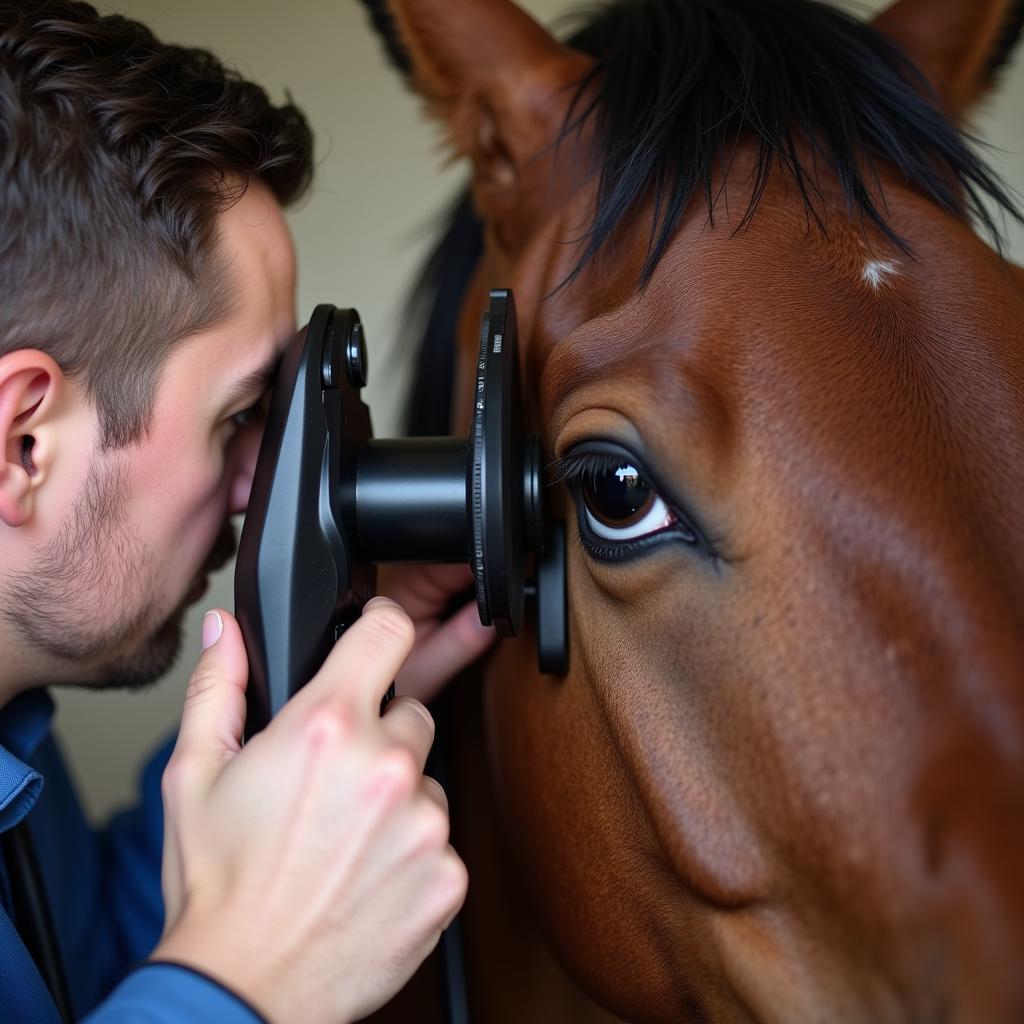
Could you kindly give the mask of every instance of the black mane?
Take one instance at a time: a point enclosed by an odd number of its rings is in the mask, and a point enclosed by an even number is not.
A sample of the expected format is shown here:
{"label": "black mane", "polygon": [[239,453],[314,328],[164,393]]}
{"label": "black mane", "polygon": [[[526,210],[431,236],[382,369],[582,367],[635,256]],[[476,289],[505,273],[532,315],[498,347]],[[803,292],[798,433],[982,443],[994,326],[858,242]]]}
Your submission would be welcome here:
{"label": "black mane", "polygon": [[[1001,227],[985,200],[1019,221],[1022,217],[1006,186],[972,149],[970,140],[948,118],[923,75],[899,49],[867,25],[833,7],[810,0],[617,0],[590,11],[570,42],[596,59],[594,70],[581,85],[562,138],[572,135],[583,122],[593,118],[600,178],[596,210],[576,273],[595,255],[642,198],[655,200],[649,247],[641,281],[651,276],[692,198],[702,195],[712,224],[718,199],[713,186],[741,140],[755,139],[758,150],[753,194],[740,226],[751,220],[775,163],[787,172],[800,192],[808,218],[826,232],[827,216],[820,175],[831,173],[845,195],[846,212],[874,226],[905,252],[911,247],[891,228],[877,182],[883,163],[945,211],[975,221],[1001,245]],[[1019,30],[1020,3],[1006,28]],[[584,91],[593,87],[592,98],[583,106]]]}
{"label": "black mane", "polygon": [[400,38],[392,15],[385,0],[360,0],[366,9],[372,26],[381,38],[386,54],[397,70],[407,77],[412,74],[412,61],[403,42]]}
{"label": "black mane", "polygon": [[994,49],[986,68],[987,77],[991,82],[1009,62],[1010,56],[1024,32],[1024,0],[1016,0],[1006,18],[1000,36],[998,44]]}

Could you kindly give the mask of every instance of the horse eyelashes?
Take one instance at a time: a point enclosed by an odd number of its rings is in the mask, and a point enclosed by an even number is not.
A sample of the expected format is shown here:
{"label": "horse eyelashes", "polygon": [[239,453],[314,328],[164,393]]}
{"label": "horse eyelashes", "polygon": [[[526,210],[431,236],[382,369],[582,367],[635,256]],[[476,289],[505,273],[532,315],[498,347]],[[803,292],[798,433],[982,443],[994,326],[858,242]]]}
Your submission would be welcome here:
{"label": "horse eyelashes", "polygon": [[621,455],[617,453],[593,450],[588,442],[583,450],[574,449],[560,459],[555,460],[552,466],[552,476],[555,481],[563,483],[570,488],[584,480],[593,478],[603,472],[615,471],[612,464],[630,460],[624,450]]}

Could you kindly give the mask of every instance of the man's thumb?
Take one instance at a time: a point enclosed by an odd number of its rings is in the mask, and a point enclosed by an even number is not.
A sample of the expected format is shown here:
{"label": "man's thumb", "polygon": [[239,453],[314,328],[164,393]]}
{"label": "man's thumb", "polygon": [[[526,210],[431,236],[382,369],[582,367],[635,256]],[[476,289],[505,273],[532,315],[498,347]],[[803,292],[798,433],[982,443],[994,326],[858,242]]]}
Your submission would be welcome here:
{"label": "man's thumb", "polygon": [[246,714],[245,691],[248,674],[248,662],[240,630],[236,620],[228,612],[218,609],[206,613],[203,624],[203,651],[187,688],[175,756],[187,755],[188,760],[210,778],[218,774],[228,760],[240,750]]}

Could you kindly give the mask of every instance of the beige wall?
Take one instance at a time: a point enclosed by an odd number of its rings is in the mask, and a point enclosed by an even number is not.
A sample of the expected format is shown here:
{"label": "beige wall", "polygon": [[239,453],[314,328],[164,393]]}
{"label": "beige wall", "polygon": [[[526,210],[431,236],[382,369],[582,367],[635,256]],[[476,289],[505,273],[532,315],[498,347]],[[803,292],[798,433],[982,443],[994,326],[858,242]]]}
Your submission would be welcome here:
{"label": "beige wall", "polygon": [[[402,296],[429,241],[436,211],[461,182],[461,168],[440,170],[435,130],[420,117],[417,104],[387,67],[357,0],[113,0],[104,6],[146,22],[164,39],[208,47],[281,99],[286,87],[309,116],[319,140],[319,168],[313,196],[290,217],[300,256],[299,316],[303,321],[318,301],[357,306],[366,322],[371,346],[370,400],[378,435],[395,430],[397,405],[405,379],[405,358],[393,346]],[[175,725],[188,672],[198,649],[199,608],[188,621],[188,648],[179,668],[154,689],[140,695],[64,692],[59,695],[59,731],[76,767],[89,809],[98,816],[131,797],[135,770],[145,752]],[[980,135],[1006,151],[994,161],[1012,185],[1024,186],[1024,58],[978,123]],[[532,0],[523,4],[544,22],[575,6],[562,0]],[[231,605],[230,573],[221,574],[206,602]],[[1016,259],[1024,262],[1024,234],[1018,228],[1012,236]],[[884,6],[876,2],[858,6],[871,10]]]}

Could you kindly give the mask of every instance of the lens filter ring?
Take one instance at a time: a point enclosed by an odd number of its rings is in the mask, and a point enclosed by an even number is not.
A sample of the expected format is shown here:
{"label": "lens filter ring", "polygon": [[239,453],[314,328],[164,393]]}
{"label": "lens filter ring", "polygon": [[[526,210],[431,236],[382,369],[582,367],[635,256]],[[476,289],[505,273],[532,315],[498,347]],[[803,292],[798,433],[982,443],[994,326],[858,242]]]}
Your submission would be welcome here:
{"label": "lens filter ring", "polygon": [[481,623],[493,624],[499,636],[517,636],[523,620],[527,522],[524,517],[523,442],[517,324],[513,298],[508,290],[491,290],[489,309],[483,320],[474,396],[474,412],[469,441],[471,470],[471,562]]}

